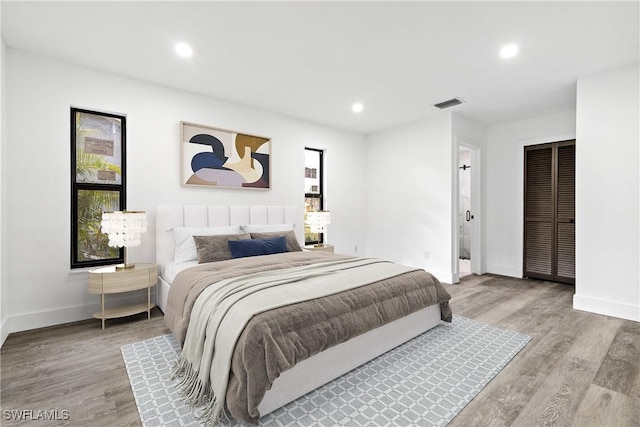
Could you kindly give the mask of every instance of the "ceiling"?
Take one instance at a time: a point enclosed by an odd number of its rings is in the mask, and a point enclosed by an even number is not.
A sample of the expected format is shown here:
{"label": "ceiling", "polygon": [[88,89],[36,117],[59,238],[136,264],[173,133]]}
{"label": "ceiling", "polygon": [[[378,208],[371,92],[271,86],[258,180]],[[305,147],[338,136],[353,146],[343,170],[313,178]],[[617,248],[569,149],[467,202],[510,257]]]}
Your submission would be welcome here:
{"label": "ceiling", "polygon": [[[309,121],[366,134],[429,116],[439,111],[431,105],[458,96],[467,102],[451,109],[486,126],[575,108],[576,79],[639,62],[639,1],[443,2],[241,2],[93,1],[43,2],[2,0],[2,36],[6,46],[82,65],[271,111]],[[506,43],[518,43],[520,53],[510,61],[500,58],[498,51]],[[187,59],[176,57],[173,44],[186,41],[194,48],[194,55]],[[350,108],[355,101],[363,102],[364,110],[356,115]]]}

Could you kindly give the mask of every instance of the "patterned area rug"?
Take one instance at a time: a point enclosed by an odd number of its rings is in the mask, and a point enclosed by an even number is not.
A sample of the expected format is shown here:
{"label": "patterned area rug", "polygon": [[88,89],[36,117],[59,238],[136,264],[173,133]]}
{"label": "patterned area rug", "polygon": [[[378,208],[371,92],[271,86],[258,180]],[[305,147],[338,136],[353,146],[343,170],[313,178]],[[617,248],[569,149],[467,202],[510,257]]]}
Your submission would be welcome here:
{"label": "patterned area rug", "polygon": [[[358,368],[261,418],[260,424],[266,426],[402,426],[417,425],[444,426],[450,422],[510,361],[531,339],[519,333],[490,326],[462,317],[455,317],[451,324],[442,324]],[[170,334],[122,346],[122,352],[143,426],[200,426],[197,418],[190,407],[183,402],[170,377],[171,369],[180,352],[179,346]],[[245,425],[228,420],[222,423],[226,426]]]}

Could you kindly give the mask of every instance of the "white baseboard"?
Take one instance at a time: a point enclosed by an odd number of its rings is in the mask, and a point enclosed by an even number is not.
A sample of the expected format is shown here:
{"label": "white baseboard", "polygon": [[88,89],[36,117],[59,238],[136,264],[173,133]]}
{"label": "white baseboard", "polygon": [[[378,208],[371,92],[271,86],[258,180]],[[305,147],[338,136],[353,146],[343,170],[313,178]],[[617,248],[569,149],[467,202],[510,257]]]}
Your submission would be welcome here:
{"label": "white baseboard", "polygon": [[[56,309],[42,311],[22,314],[8,317],[1,326],[2,344],[7,336],[12,333],[53,326],[90,319],[91,319],[94,313],[100,310],[100,303],[93,303],[91,304],[65,307]],[[107,306],[121,304],[140,302],[140,294],[136,295],[132,291],[131,296],[120,298],[111,297]],[[151,300],[153,304],[156,300],[155,289],[151,295]]]}
{"label": "white baseboard", "polygon": [[486,272],[489,273],[505,276],[517,278],[522,278],[523,276],[522,271],[515,267],[495,264],[491,264],[487,263],[486,266]]}
{"label": "white baseboard", "polygon": [[100,309],[99,304],[90,304],[90,305],[66,307],[57,309],[29,313],[12,316],[10,318],[11,328],[10,333],[18,332],[52,326],[83,320],[91,318],[93,313]]}
{"label": "white baseboard", "polygon": [[453,279],[457,279],[457,275],[455,275],[451,272],[439,271],[426,268],[425,270],[437,278],[440,282],[448,284],[456,283]]}
{"label": "white baseboard", "polygon": [[573,308],[579,310],[625,319],[627,320],[640,321],[640,305],[635,305],[583,296],[575,294],[573,298]]}
{"label": "white baseboard", "polygon": [[9,334],[10,327],[9,329],[9,318],[5,318],[0,321],[0,346],[1,348]]}

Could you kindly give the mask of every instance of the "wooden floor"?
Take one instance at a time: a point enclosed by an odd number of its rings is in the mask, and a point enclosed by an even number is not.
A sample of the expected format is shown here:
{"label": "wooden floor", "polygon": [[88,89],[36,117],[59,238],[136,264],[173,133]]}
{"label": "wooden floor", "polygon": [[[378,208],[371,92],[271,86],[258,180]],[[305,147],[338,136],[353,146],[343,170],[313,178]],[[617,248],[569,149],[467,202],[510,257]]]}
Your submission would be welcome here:
{"label": "wooden floor", "polygon": [[[446,286],[451,294],[454,314],[523,333],[532,337],[531,341],[512,361],[452,422],[449,426],[640,426],[640,323],[572,310],[573,286],[485,275],[466,277],[461,284]],[[120,351],[120,346],[169,332],[157,308],[151,321],[143,315],[108,322],[107,329],[101,330],[99,321],[94,320],[9,335],[0,354],[2,425],[29,425],[118,426],[141,425]],[[69,419],[65,421],[20,423],[7,419],[7,412],[13,410],[58,410],[62,418],[68,410]]]}

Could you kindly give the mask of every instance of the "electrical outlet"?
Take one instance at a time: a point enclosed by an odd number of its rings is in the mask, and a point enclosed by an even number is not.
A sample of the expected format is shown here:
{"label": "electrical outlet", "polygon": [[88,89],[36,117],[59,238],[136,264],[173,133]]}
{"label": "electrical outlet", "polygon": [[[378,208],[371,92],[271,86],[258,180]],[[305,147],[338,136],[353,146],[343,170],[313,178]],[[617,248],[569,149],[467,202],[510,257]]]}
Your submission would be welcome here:
{"label": "electrical outlet", "polygon": [[430,256],[430,255],[429,251],[425,251],[424,254],[424,258],[425,260],[429,260]]}

